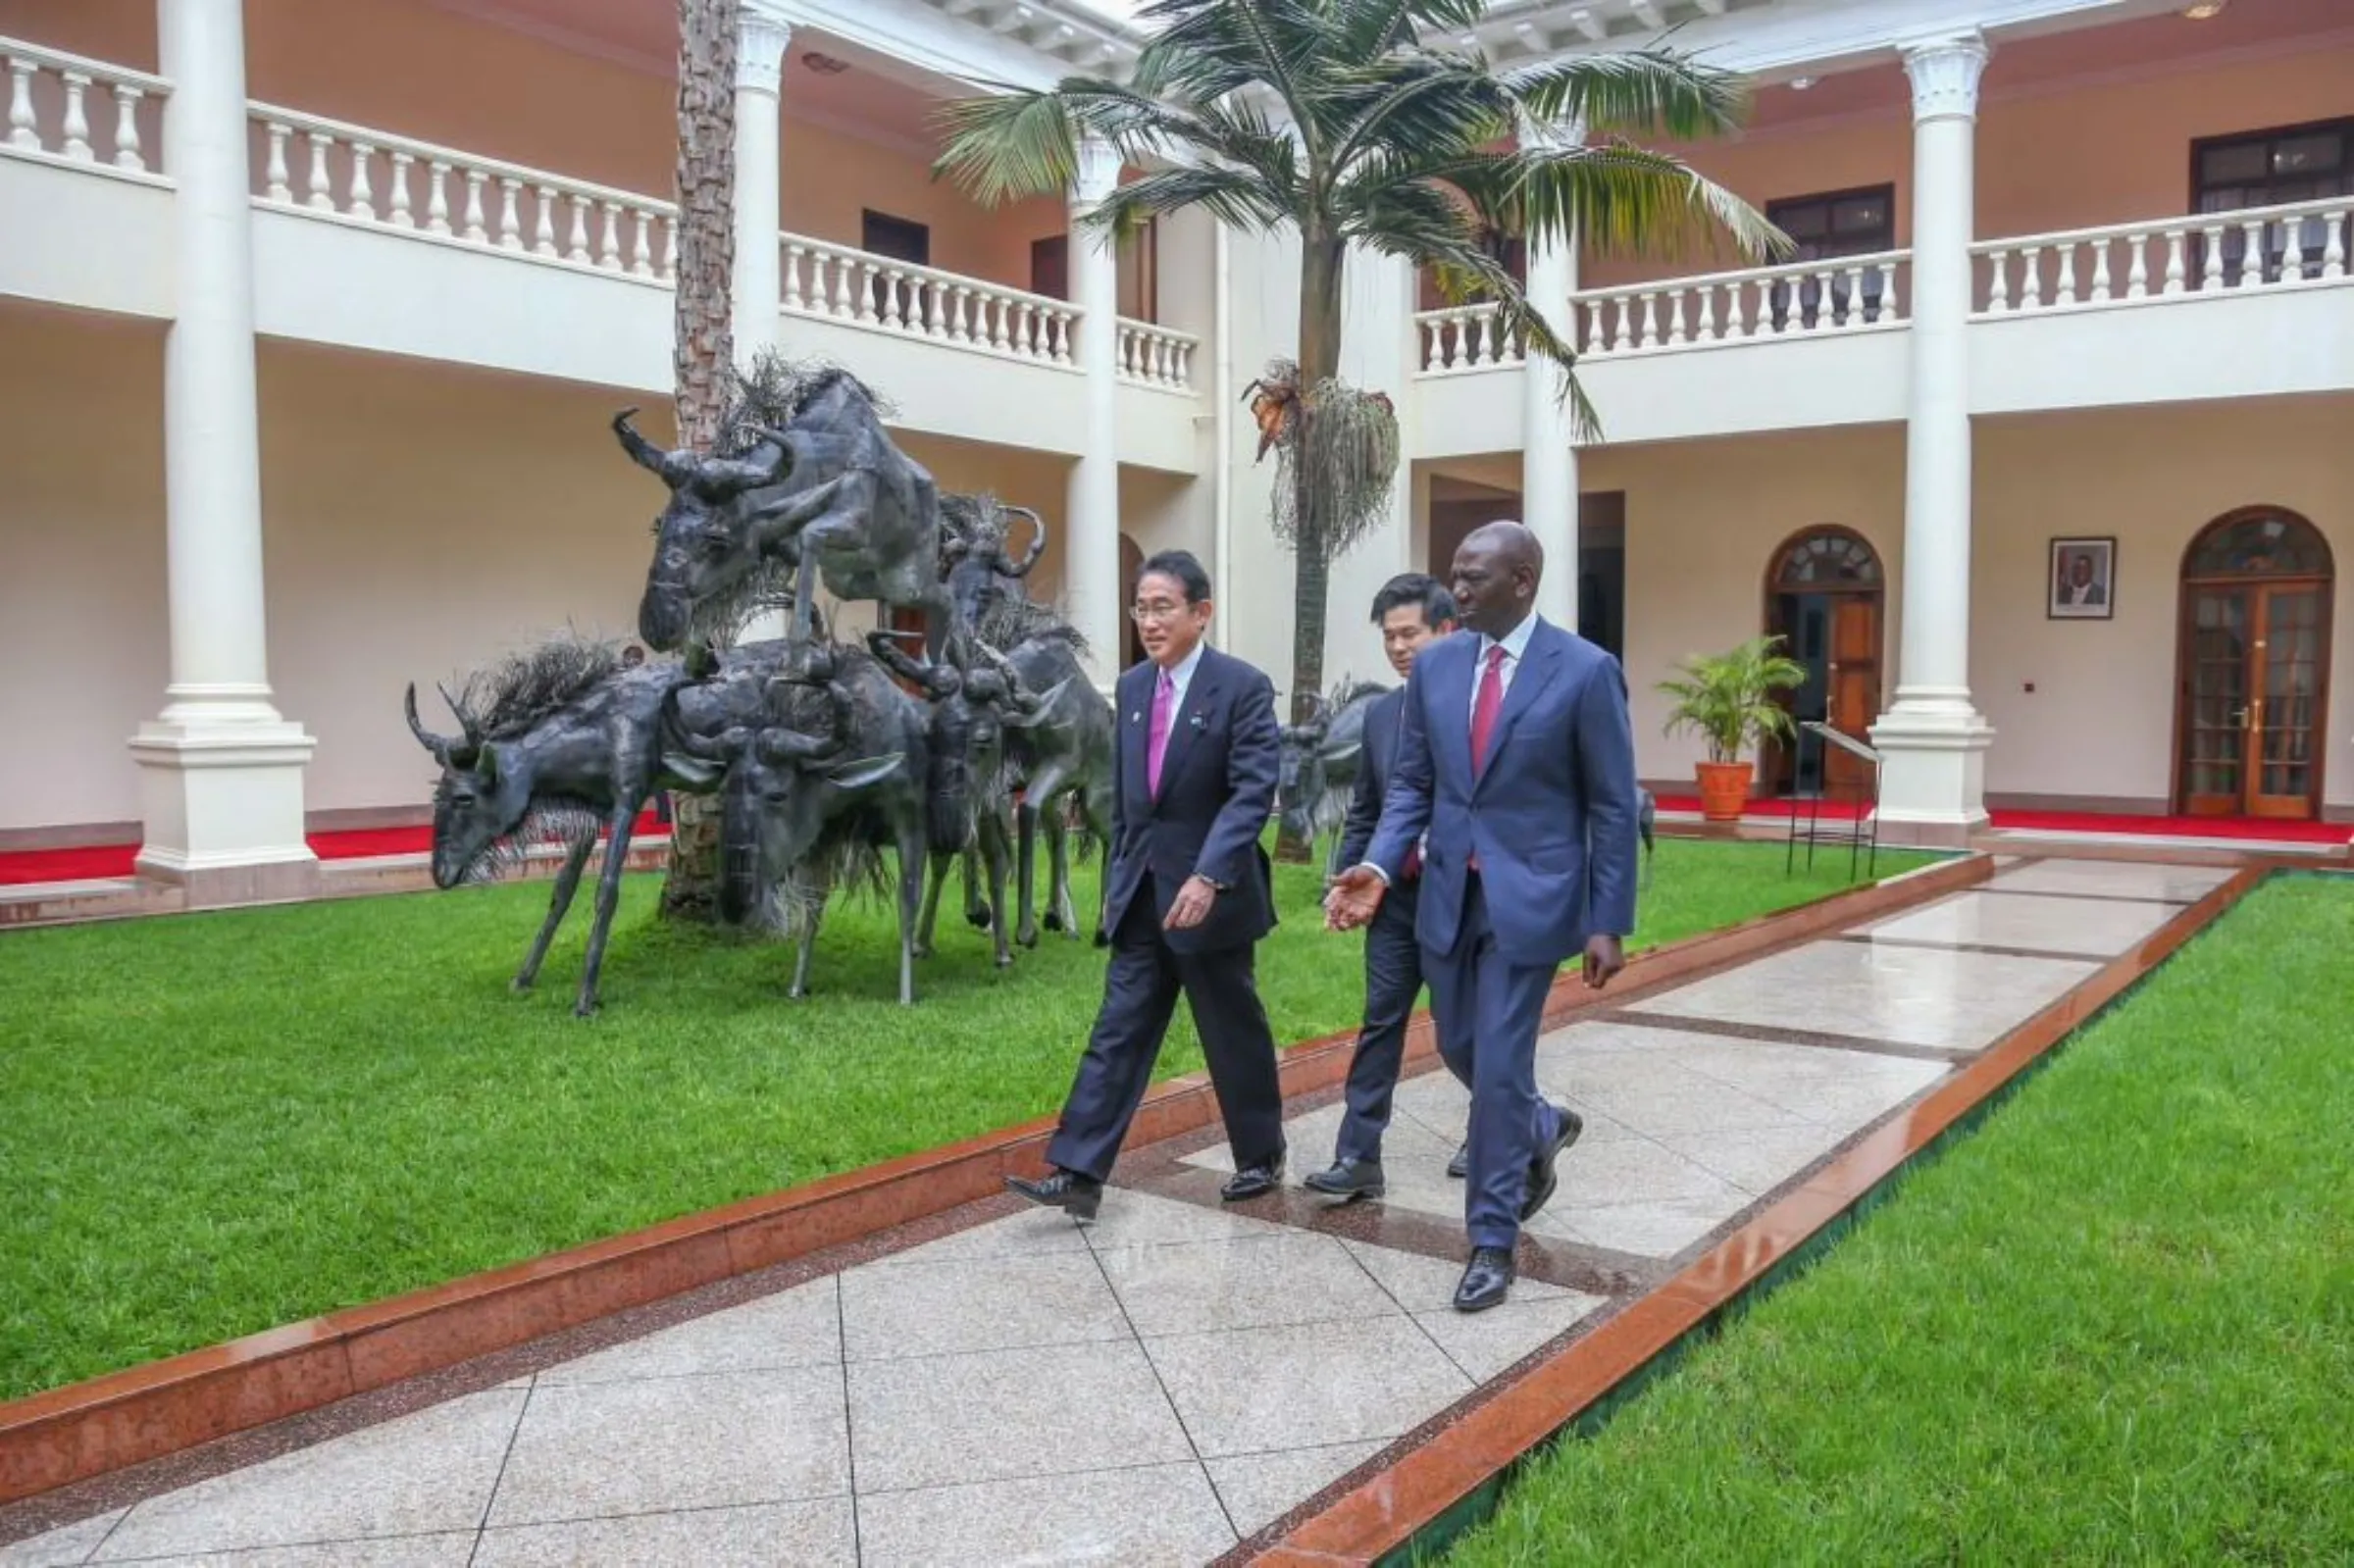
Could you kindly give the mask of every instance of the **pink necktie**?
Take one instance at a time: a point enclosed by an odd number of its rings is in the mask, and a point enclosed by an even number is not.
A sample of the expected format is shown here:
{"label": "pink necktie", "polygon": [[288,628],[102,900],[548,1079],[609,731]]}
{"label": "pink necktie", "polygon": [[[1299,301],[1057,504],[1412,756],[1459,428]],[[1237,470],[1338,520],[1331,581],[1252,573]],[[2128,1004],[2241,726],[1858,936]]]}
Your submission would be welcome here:
{"label": "pink necktie", "polygon": [[1471,743],[1475,773],[1483,770],[1503,701],[1504,690],[1501,673],[1506,651],[1500,643],[1489,648],[1475,702],[1471,725]]}
{"label": "pink necktie", "polygon": [[1175,705],[1173,677],[1164,669],[1157,674],[1149,733],[1148,780],[1149,793],[1156,798],[1159,791],[1163,762]]}

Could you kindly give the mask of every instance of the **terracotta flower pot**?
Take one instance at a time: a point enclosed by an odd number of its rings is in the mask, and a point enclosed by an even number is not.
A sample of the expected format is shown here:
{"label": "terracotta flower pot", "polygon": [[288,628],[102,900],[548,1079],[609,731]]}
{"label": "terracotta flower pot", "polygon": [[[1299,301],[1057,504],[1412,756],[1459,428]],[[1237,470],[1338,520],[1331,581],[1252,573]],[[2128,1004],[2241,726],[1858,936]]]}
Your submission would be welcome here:
{"label": "terracotta flower pot", "polygon": [[1753,777],[1753,764],[1748,762],[1726,763],[1702,762],[1695,764],[1705,820],[1714,823],[1739,822],[1747,803]]}

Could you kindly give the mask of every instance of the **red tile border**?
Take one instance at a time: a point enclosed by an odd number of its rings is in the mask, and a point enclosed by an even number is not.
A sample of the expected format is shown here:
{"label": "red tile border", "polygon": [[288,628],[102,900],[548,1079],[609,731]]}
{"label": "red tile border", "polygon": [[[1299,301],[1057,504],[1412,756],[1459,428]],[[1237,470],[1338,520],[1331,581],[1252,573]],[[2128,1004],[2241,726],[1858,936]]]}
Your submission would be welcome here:
{"label": "red tile border", "polygon": [[[1040,1171],[1054,1122],[1042,1119],[566,1250],[0,1404],[0,1503],[15,1501],[727,1278],[766,1267],[994,1194],[1004,1175]],[[1977,856],[1936,866],[1636,955],[1611,992],[1588,991],[1572,970],[1557,983],[1545,1014],[1548,1029],[1617,1001],[1631,988],[1658,988],[1986,881],[1991,860]],[[1152,1088],[1133,1125],[1131,1147],[1204,1129],[1218,1114],[1207,1077],[1196,1072]],[[1284,1052],[1281,1077],[1287,1097],[1330,1087],[1344,1079],[1356,1036],[1352,1031],[1293,1045]],[[1426,1013],[1418,1015],[1407,1037],[1408,1061],[1427,1060],[1436,1050]]]}
{"label": "red tile border", "polygon": [[1398,1550],[1530,1450],[1553,1438],[1633,1374],[1745,1291],[1961,1119],[2238,902],[2273,871],[2298,869],[2293,863],[2252,862],[2197,903],[2181,911],[2138,949],[2113,962],[1955,1073],[1906,1111],[1849,1147],[1792,1191],[1645,1297],[1529,1370],[1389,1467],[1340,1495],[1246,1559],[1257,1568],[1373,1563]]}

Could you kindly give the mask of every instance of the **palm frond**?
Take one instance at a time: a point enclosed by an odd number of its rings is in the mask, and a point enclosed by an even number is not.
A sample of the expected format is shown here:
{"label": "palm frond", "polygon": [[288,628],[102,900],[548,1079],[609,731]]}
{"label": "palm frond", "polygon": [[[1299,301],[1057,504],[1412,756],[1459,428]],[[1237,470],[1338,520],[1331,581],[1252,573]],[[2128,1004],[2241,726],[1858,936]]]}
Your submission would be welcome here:
{"label": "palm frond", "polygon": [[1487,223],[1534,241],[1577,235],[1580,243],[1607,254],[1677,254],[1699,241],[1727,236],[1744,257],[1761,258],[1789,255],[1793,243],[1747,202],[1673,156],[1613,140],[1585,146],[1526,148],[1422,165],[1413,173],[1457,186]]}
{"label": "palm frond", "polygon": [[1542,121],[1576,121],[1592,135],[1662,134],[1689,141],[1737,129],[1749,98],[1743,77],[1665,50],[1652,49],[1562,56],[1496,73],[1501,88]]}
{"label": "palm frond", "polygon": [[1084,221],[1125,236],[1138,230],[1151,218],[1198,206],[1236,228],[1264,229],[1298,218],[1298,212],[1284,199],[1291,193],[1253,173],[1206,165],[1154,171],[1121,185]]}
{"label": "palm frond", "polygon": [[934,167],[934,173],[950,175],[981,206],[990,207],[1041,193],[1068,189],[1077,176],[1079,135],[1068,102],[1056,92],[1025,90],[949,101],[936,113],[948,139]]}

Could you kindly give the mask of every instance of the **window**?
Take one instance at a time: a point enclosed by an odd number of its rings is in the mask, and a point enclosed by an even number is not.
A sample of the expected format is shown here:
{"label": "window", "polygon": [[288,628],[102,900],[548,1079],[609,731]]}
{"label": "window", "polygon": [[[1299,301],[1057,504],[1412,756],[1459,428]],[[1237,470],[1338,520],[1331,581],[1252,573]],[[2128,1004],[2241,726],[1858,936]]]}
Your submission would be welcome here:
{"label": "window", "polygon": [[930,266],[930,232],[928,225],[865,209],[862,214],[862,235],[860,248],[869,254],[918,266]]}
{"label": "window", "polygon": [[[1797,196],[1767,203],[1766,218],[1795,241],[1794,264],[1887,252],[1895,248],[1893,183],[1875,186]],[[1781,330],[1795,309],[1804,327],[1814,328],[1827,309],[1833,323],[1844,324],[1851,309],[1852,278],[1843,273],[1831,278],[1827,292],[1820,278],[1809,278],[1775,288],[1772,306],[1773,327]],[[1878,318],[1882,285],[1876,271],[1863,277],[1860,306],[1867,322]]]}
{"label": "window", "polygon": [[[2196,141],[2192,145],[2192,211],[2205,216],[2354,194],[2354,119],[2263,130]],[[2293,226],[2302,278],[2320,277],[2329,233],[2326,219],[2309,217]],[[2291,226],[2277,221],[2261,227],[2263,279],[2277,282],[2286,265]],[[2224,286],[2236,286],[2245,264],[2248,238],[2244,226],[2225,229],[2221,242]],[[2201,235],[2199,276],[2203,277],[2205,237]],[[2341,249],[2349,239],[2341,225]]]}

